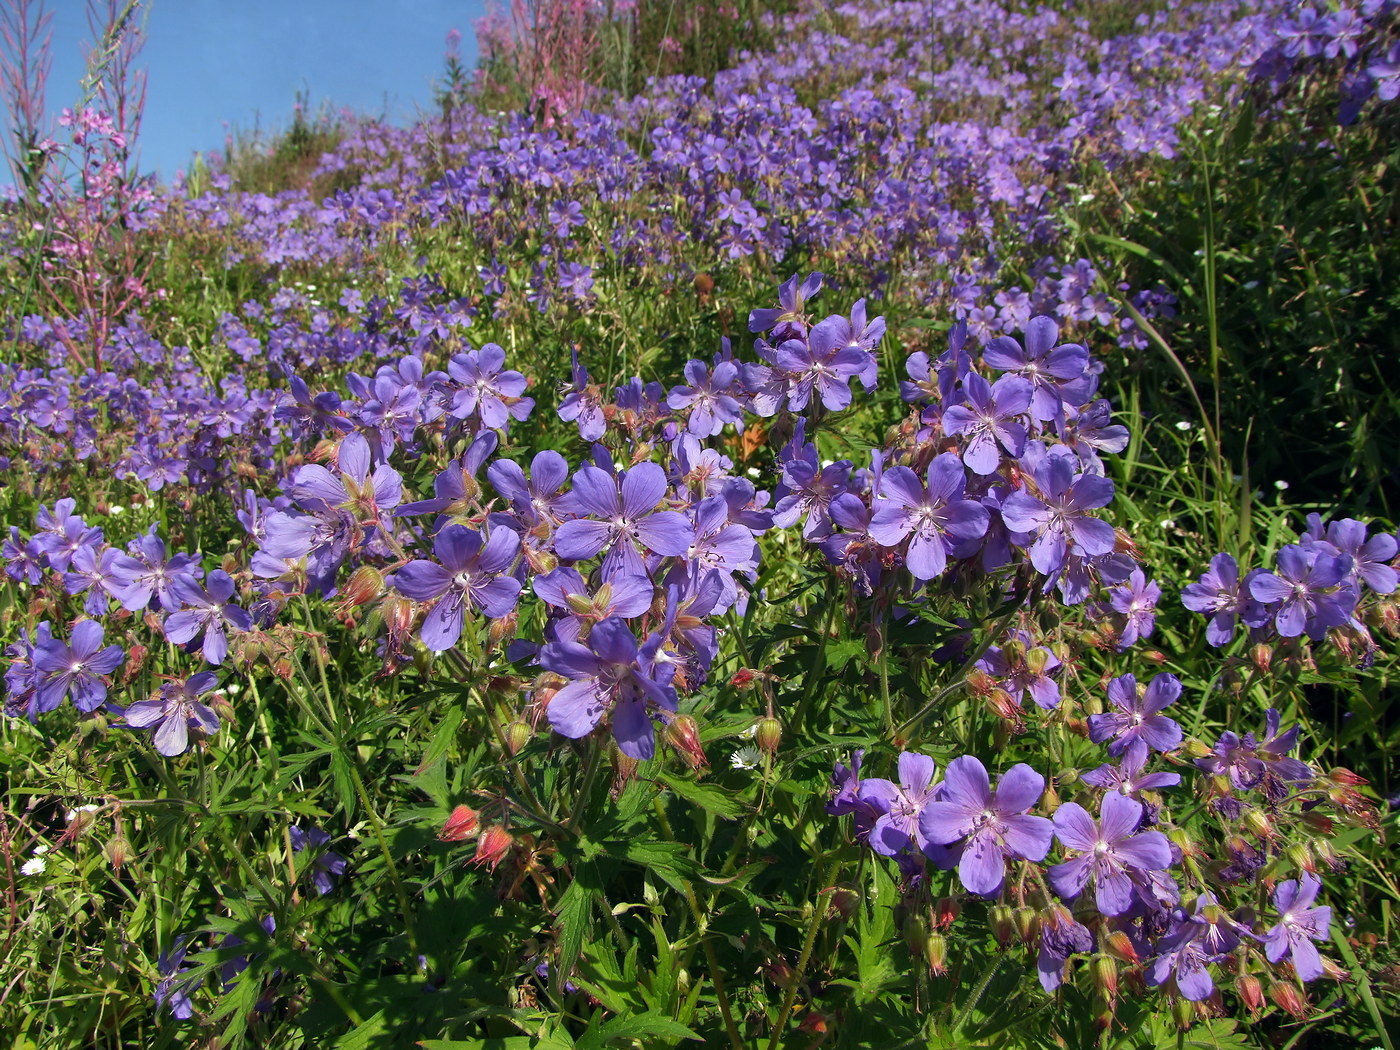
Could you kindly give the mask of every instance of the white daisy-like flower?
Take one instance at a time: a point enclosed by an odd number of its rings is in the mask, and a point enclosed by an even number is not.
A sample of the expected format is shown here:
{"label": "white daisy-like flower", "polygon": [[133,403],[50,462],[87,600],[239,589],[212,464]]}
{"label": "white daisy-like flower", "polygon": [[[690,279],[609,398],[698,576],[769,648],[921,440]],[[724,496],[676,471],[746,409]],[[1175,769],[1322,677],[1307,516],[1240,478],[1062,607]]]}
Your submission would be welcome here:
{"label": "white daisy-like flower", "polygon": [[752,770],[757,768],[761,761],[761,754],[758,748],[752,745],[746,745],[732,753],[730,760],[732,769]]}
{"label": "white daisy-like flower", "polygon": [[42,874],[46,869],[47,863],[45,859],[41,857],[34,857],[23,864],[20,869],[22,874],[26,876],[31,876]]}

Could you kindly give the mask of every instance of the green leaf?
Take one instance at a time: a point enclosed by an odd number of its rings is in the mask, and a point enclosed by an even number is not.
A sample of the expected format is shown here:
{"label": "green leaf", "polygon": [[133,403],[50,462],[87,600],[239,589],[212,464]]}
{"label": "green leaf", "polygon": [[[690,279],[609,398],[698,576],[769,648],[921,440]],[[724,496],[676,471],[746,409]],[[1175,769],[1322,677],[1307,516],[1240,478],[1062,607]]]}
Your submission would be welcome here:
{"label": "green leaf", "polygon": [[707,811],[725,819],[733,820],[739,818],[743,813],[743,808],[733,796],[718,784],[712,783],[704,783],[662,772],[659,777],[679,797],[698,806]]}
{"label": "green leaf", "polygon": [[662,1014],[650,1011],[636,1016],[621,1016],[613,1018],[597,1029],[585,1033],[575,1045],[581,1050],[595,1050],[622,1040],[657,1038],[674,1042],[682,1039],[701,1040],[700,1036],[685,1026]]}
{"label": "green leaf", "polygon": [[592,897],[600,888],[593,884],[589,867],[576,869],[576,879],[568,886],[559,902],[557,916],[557,939],[560,954],[558,964],[551,972],[551,981],[556,995],[561,992],[563,982],[575,969],[591,925]]}

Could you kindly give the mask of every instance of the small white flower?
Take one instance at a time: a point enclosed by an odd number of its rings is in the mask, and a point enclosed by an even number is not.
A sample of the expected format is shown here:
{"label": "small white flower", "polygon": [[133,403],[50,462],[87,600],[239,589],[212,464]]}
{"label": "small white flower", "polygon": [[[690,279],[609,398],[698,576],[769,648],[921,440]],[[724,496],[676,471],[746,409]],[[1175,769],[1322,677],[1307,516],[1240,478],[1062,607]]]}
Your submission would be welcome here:
{"label": "small white flower", "polygon": [[1289,487],[1289,483],[1283,480],[1279,480],[1274,482],[1275,489],[1281,492],[1287,490]]}
{"label": "small white flower", "polygon": [[125,513],[126,508],[119,505],[114,505],[109,508],[108,512],[109,516],[118,516]]}
{"label": "small white flower", "polygon": [[35,857],[46,855],[49,851],[51,847],[47,844],[41,843],[34,848],[33,853]]}
{"label": "small white flower", "polygon": [[739,733],[740,739],[751,740],[756,736],[758,728],[758,724],[756,723]]}
{"label": "small white flower", "polygon": [[1184,421],[1178,421],[1175,425],[1176,430],[1184,432],[1191,430],[1193,426],[1191,422],[1183,420]]}
{"label": "small white flower", "polygon": [[67,812],[66,817],[67,822],[71,823],[83,814],[97,812],[101,807],[96,804],[85,804]]}
{"label": "small white flower", "polygon": [[41,874],[46,870],[46,861],[40,857],[36,857],[27,861],[22,865],[20,870],[23,875],[30,876]]}
{"label": "small white flower", "polygon": [[732,768],[742,770],[752,770],[757,768],[761,761],[761,754],[757,747],[752,745],[747,745],[732,753],[730,760]]}

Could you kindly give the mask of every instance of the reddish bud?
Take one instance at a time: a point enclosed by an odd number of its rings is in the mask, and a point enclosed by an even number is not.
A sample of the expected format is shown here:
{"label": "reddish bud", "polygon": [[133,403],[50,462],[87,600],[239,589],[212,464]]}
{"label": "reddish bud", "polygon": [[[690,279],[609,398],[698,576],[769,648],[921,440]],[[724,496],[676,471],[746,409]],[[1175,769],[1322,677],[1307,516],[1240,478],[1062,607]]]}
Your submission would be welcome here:
{"label": "reddish bud", "polygon": [[518,615],[513,611],[505,616],[490,620],[488,630],[488,645],[493,648],[498,647],[505,641],[514,638],[518,624]]}
{"label": "reddish bud", "polygon": [[832,887],[828,892],[828,902],[827,919],[841,918],[848,921],[855,912],[860,899],[859,893],[851,886],[844,884],[840,884]]}
{"label": "reddish bud", "polygon": [[1127,935],[1122,931],[1113,931],[1106,936],[1103,941],[1103,948],[1106,955],[1123,962],[1135,964],[1141,961],[1138,952]]}
{"label": "reddish bud", "polygon": [[120,869],[133,855],[131,846],[129,841],[122,832],[118,831],[105,845],[103,851],[104,858],[109,862],[114,869]]}
{"label": "reddish bud", "polygon": [[1296,1019],[1305,1019],[1309,1011],[1306,998],[1296,985],[1288,982],[1279,981],[1273,983],[1269,989],[1269,998],[1283,1011]]}
{"label": "reddish bud", "polygon": [[361,607],[376,601],[385,594],[386,587],[383,575],[375,566],[362,565],[353,572],[341,591],[339,596],[342,604],[347,607]]}
{"label": "reddish bud", "polygon": [[477,832],[479,824],[479,813],[465,804],[460,804],[453,809],[438,836],[440,841],[452,842],[465,840]]}
{"label": "reddish bud", "polygon": [[961,904],[955,897],[944,897],[936,901],[933,908],[933,919],[936,929],[947,930],[956,920],[959,916],[961,911]]}
{"label": "reddish bud", "polygon": [[1250,658],[1257,670],[1261,673],[1267,674],[1271,667],[1273,656],[1273,648],[1263,643],[1258,643],[1250,649]]}
{"label": "reddish bud", "polygon": [[1235,983],[1235,989],[1241,1000],[1251,1014],[1257,1014],[1262,1008],[1264,1004],[1264,995],[1261,983],[1258,978],[1250,974],[1244,974],[1239,977]]}
{"label": "reddish bud", "polygon": [[512,835],[501,826],[492,824],[482,830],[478,842],[478,847],[472,862],[479,866],[488,866],[494,871],[501,861],[508,855],[515,841]]}
{"label": "reddish bud", "polygon": [[1330,774],[1330,780],[1335,784],[1347,787],[1354,787],[1367,786],[1370,782],[1366,779],[1343,767],[1335,767]]}
{"label": "reddish bud", "polygon": [[698,770],[708,766],[708,761],[699,738],[699,724],[693,716],[686,714],[680,714],[673,717],[665,727],[665,737],[668,744],[685,760],[692,770]]}
{"label": "reddish bud", "polygon": [[1115,1001],[1118,995],[1118,963],[1112,956],[1105,954],[1099,954],[1094,957],[1092,965],[1095,985],[1104,999],[1110,1002]]}

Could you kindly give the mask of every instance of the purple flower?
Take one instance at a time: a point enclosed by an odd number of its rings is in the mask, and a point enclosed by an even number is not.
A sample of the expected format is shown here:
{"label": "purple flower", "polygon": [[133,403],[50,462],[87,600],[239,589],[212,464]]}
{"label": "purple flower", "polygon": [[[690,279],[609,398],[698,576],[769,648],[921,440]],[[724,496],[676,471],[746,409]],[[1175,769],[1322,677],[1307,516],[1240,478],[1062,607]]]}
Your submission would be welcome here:
{"label": "purple flower", "polygon": [[879,813],[869,834],[868,843],[874,851],[886,856],[895,856],[911,849],[924,849],[927,845],[920,829],[920,814],[927,803],[937,796],[939,788],[933,782],[936,767],[933,759],[922,754],[905,751],[898,758],[899,784],[880,778],[868,778],[860,782],[857,792],[858,802]]}
{"label": "purple flower", "polygon": [[178,936],[170,949],[159,954],[157,966],[161,979],[154,990],[153,997],[157,1012],[168,1006],[172,1015],[178,1020],[189,1020],[193,1015],[192,995],[202,982],[196,978],[182,978],[194,966],[184,964],[191,935]]}
{"label": "purple flower", "polygon": [[[843,318],[833,316],[814,326],[806,337],[790,338],[774,347],[758,346],[757,351],[771,367],[771,376],[778,384],[768,395],[768,401],[775,393],[779,400],[786,395],[788,408],[795,413],[804,412],[814,391],[828,410],[839,411],[849,406],[852,399],[849,381],[864,374],[870,366],[872,355],[861,348],[844,345],[840,338],[840,326],[846,323]],[[777,404],[755,404],[761,414],[769,415],[768,407],[776,410]]]}
{"label": "purple flower", "polygon": [[967,478],[961,462],[954,453],[942,453],[929,466],[927,488],[910,468],[896,465],[884,471],[869,530],[872,537],[886,547],[894,547],[909,537],[905,563],[916,580],[927,581],[941,575],[946,568],[948,555],[964,556],[987,531],[989,512],[979,503],[963,498]]}
{"label": "purple flower", "polygon": [[791,335],[805,332],[805,316],[803,312],[805,301],[813,297],[820,291],[824,277],[821,273],[813,272],[799,282],[798,275],[794,274],[779,287],[779,308],[762,308],[751,311],[749,319],[749,331],[755,333],[774,330],[775,338],[787,338]]}
{"label": "purple flower", "polygon": [[540,665],[570,679],[548,702],[546,712],[554,729],[562,735],[574,739],[585,737],[597,727],[605,712],[611,711],[612,732],[622,753],[643,761],[654,755],[654,732],[648,705],[674,713],[678,707],[675,691],[669,682],[675,666],[657,659],[661,645],[660,635],[651,636],[640,646],[622,619],[615,617],[601,621],[590,630],[586,645],[557,638],[540,649]]}
{"label": "purple flower", "polygon": [[1061,662],[1047,647],[1035,647],[1029,635],[1022,631],[1013,631],[1011,640],[1003,647],[992,646],[976,664],[978,669],[1000,680],[1001,687],[1019,703],[1023,693],[1029,691],[1037,706],[1049,710],[1058,706],[1061,696],[1058,684],[1051,676],[1052,672],[1061,666]]}
{"label": "purple flower", "polygon": [[483,427],[496,430],[506,427],[511,419],[525,420],[534,407],[534,399],[522,396],[527,386],[526,377],[518,371],[504,370],[505,350],[495,343],[488,343],[479,349],[453,355],[448,364],[448,373],[457,386],[447,413],[454,418],[466,420],[477,414]]}
{"label": "purple flower", "polygon": [[155,748],[162,755],[171,757],[184,753],[188,746],[188,732],[192,728],[207,736],[213,736],[221,728],[217,714],[197,698],[217,686],[217,676],[211,672],[200,672],[185,680],[167,682],[160,687],[160,698],[135,702],[127,708],[125,718],[128,725],[137,728],[147,728],[160,723],[154,735]]}
{"label": "purple flower", "polygon": [[1158,713],[1179,698],[1182,687],[1180,679],[1168,673],[1162,673],[1155,676],[1140,697],[1135,676],[1127,673],[1112,680],[1107,687],[1108,698],[1119,710],[1089,716],[1090,740],[1096,743],[1109,741],[1108,752],[1117,758],[1134,747],[1144,750],[1171,751],[1180,744],[1183,736],[1181,728],[1174,720]]}
{"label": "purple flower", "polygon": [[663,556],[684,556],[694,539],[693,530],[682,512],[658,509],[668,490],[664,470],[654,463],[642,462],[618,476],[585,463],[574,476],[574,484],[569,503],[572,511],[594,517],[568,520],[557,529],[555,549],[560,558],[573,561],[587,559],[606,549],[604,564],[605,575],[620,571],[640,576],[646,572],[636,544]]}
{"label": "purple flower", "polygon": [[1232,731],[1223,732],[1211,754],[1196,760],[1196,766],[1216,776],[1227,776],[1237,790],[1249,790],[1263,782],[1267,793],[1272,797],[1281,796],[1286,792],[1280,784],[1310,781],[1314,774],[1308,764],[1287,755],[1296,745],[1300,727],[1294,726],[1284,733],[1279,734],[1280,716],[1276,709],[1270,708],[1266,713],[1265,739],[1260,743],[1252,732],[1242,738]]}
{"label": "purple flower", "polygon": [[328,895],[334,888],[336,879],[344,873],[348,862],[343,856],[326,848],[331,842],[331,835],[313,826],[307,831],[296,824],[288,829],[294,853],[310,851],[312,855],[311,862],[312,880],[320,896]]}
{"label": "purple flower", "polygon": [[958,866],[959,878],[968,891],[986,896],[995,896],[1002,887],[1008,857],[1040,862],[1049,851],[1053,840],[1053,825],[1049,819],[1027,814],[1045,790],[1044,777],[1026,764],[1018,764],[1003,774],[993,796],[987,771],[975,756],[961,756],[948,764],[939,796],[925,805],[919,816],[919,828],[926,842],[949,846],[962,840]]}
{"label": "purple flower", "polygon": [[1146,974],[1149,986],[1160,986],[1173,978],[1177,989],[1184,998],[1196,1002],[1206,999],[1215,988],[1206,963],[1221,961],[1239,945],[1242,934],[1252,936],[1247,929],[1236,922],[1220,907],[1213,894],[1204,890],[1196,901],[1195,914],[1188,916],[1178,909],[1174,915],[1171,928],[1157,941],[1157,955],[1148,964]]}
{"label": "purple flower", "polygon": [[558,407],[557,413],[562,420],[576,422],[581,436],[585,441],[598,441],[606,431],[607,423],[597,387],[590,383],[588,372],[579,364],[577,347],[572,348],[572,386]]}
{"label": "purple flower", "polygon": [[44,565],[44,553],[34,540],[24,540],[16,526],[10,525],[10,538],[4,541],[1,554],[6,562],[6,572],[12,579],[36,585],[41,581]]}
{"label": "purple flower", "polygon": [[805,422],[800,420],[793,438],[784,448],[779,457],[782,469],[773,512],[773,524],[781,528],[790,528],[805,516],[803,527],[803,539],[818,540],[830,534],[831,522],[828,508],[832,501],[848,490],[851,473],[851,460],[840,460],[821,467],[814,443],[805,442]]}
{"label": "purple flower", "polygon": [[[1129,747],[1119,767],[1106,763],[1080,775],[1083,781],[1096,787],[1113,790],[1130,797],[1137,798],[1140,792],[1179,785],[1182,781],[1179,773],[1161,772],[1143,775],[1142,771],[1151,752],[1147,747]],[[1155,818],[1155,809],[1151,813]]]}
{"label": "purple flower", "polygon": [[103,704],[107,695],[107,684],[104,676],[110,674],[122,661],[124,653],[120,645],[102,646],[105,633],[101,623],[87,618],[73,628],[71,643],[67,644],[52,638],[38,641],[34,649],[33,664],[37,680],[36,711],[46,711],[55,709],[70,692],[75,706],[83,712],[91,712]]}
{"label": "purple flower", "polygon": [[1147,581],[1141,569],[1134,569],[1128,581],[1112,589],[1110,593],[1111,607],[1126,618],[1118,643],[1119,651],[1128,649],[1140,639],[1150,636],[1154,628],[1156,605],[1161,596],[1161,589],[1155,582]]}
{"label": "purple flower", "polygon": [[459,524],[450,524],[435,536],[433,552],[438,561],[416,560],[403,566],[393,575],[393,585],[404,595],[418,602],[437,601],[424,619],[420,637],[429,649],[439,653],[454,646],[462,634],[467,606],[480,610],[490,617],[504,616],[515,607],[521,587],[520,581],[506,574],[514,562],[520,546],[519,534],[505,527],[494,528],[484,541],[480,532]]}
{"label": "purple flower", "polygon": [[1313,640],[1321,638],[1329,628],[1343,625],[1349,620],[1355,601],[1355,592],[1339,587],[1351,571],[1352,561],[1349,555],[1331,555],[1317,548],[1309,549],[1290,543],[1278,552],[1278,573],[1263,572],[1252,577],[1249,590],[1255,599],[1270,606],[1279,635],[1286,638],[1299,636],[1306,631]]}
{"label": "purple flower", "polygon": [[203,575],[196,556],[182,553],[167,558],[165,543],[157,536],[154,524],[149,533],[136,537],[128,547],[131,556],[119,555],[112,564],[111,574],[117,584],[116,597],[125,609],[132,612],[141,612],[148,608],[153,598],[164,610],[173,611],[179,608],[179,602],[172,593],[171,586],[175,579],[183,577],[194,583]]}
{"label": "purple flower", "polygon": [[1186,586],[1182,592],[1182,603],[1188,609],[1211,617],[1206,632],[1207,642],[1216,647],[1224,647],[1233,637],[1237,620],[1242,618],[1247,625],[1258,626],[1266,622],[1263,606],[1249,595],[1248,580],[1242,587],[1236,560],[1229,553],[1220,553],[1211,558],[1210,567],[1198,582]]}
{"label": "purple flower", "polygon": [[1041,915],[1041,942],[1037,960],[1038,976],[1044,990],[1048,993],[1054,992],[1063,982],[1066,962],[1072,954],[1093,951],[1094,937],[1090,930],[1073,919],[1068,909],[1061,905],[1053,905]]}
{"label": "purple flower", "polygon": [[650,609],[655,599],[655,589],[649,577],[619,573],[612,576],[591,593],[578,570],[564,567],[533,578],[533,590],[546,603],[570,615],[563,623],[575,625],[564,637],[577,641],[579,623],[592,624],[611,617],[636,618]]}
{"label": "purple flower", "polygon": [[[1351,556],[1352,562],[1350,577],[1365,583],[1374,593],[1389,594],[1395,591],[1400,580],[1395,569],[1388,563],[1395,557],[1397,550],[1396,536],[1388,533],[1381,533],[1368,539],[1365,523],[1353,519],[1344,519],[1328,524],[1325,540],[1317,541],[1307,546],[1325,545],[1328,553]],[[1310,520],[1317,515],[1310,515]]]}
{"label": "purple flower", "polygon": [[1074,472],[1073,456],[1051,454],[1044,457],[1032,473],[1040,491],[1040,499],[1021,489],[1013,493],[1002,502],[1001,515],[1009,529],[1034,536],[1029,553],[1032,564],[1040,573],[1049,576],[1064,566],[1068,555],[1095,556],[1110,553],[1116,544],[1116,533],[1109,523],[1090,516],[1088,511],[1105,506],[1113,499],[1114,487],[1110,480],[1101,476]]}
{"label": "purple flower", "polygon": [[1063,422],[1065,403],[1076,406],[1086,402],[1092,393],[1092,384],[1088,375],[1089,357],[1087,350],[1079,344],[1056,345],[1058,326],[1049,316],[1036,316],[1026,324],[1024,349],[1013,337],[1001,336],[989,341],[982,359],[990,367],[1022,377],[1030,383],[1033,389],[1030,405],[1031,416],[1038,422],[1053,420]]}
{"label": "purple flower", "polygon": [[377,521],[381,512],[392,510],[402,499],[402,477],[386,463],[382,463],[370,473],[372,458],[368,442],[357,432],[344,438],[337,453],[338,477],[319,464],[309,464],[298,468],[290,493],[298,507],[319,515],[338,510],[348,511],[362,521]]}
{"label": "purple flower", "polygon": [[87,592],[83,610],[90,616],[100,617],[108,611],[110,599],[123,588],[114,571],[114,564],[121,555],[118,550],[104,544],[100,547],[95,545],[81,547],[73,553],[68,572],[63,573],[65,591],[71,595]]}
{"label": "purple flower", "polygon": [[1324,975],[1320,954],[1312,942],[1328,940],[1331,915],[1330,906],[1312,906],[1321,887],[1321,879],[1304,871],[1298,880],[1290,880],[1280,883],[1274,893],[1273,900],[1280,917],[1280,922],[1262,937],[1266,956],[1271,963],[1278,963],[1290,958],[1299,979],[1306,982]]}
{"label": "purple flower", "polygon": [[163,623],[166,639],[177,644],[188,644],[203,635],[202,652],[208,663],[218,666],[228,653],[226,631],[230,629],[240,632],[247,632],[251,626],[250,614],[230,601],[235,591],[234,581],[224,570],[215,570],[208,574],[206,586],[201,586],[186,575],[176,578],[171,585],[171,592],[181,605],[180,610],[169,614]]}
{"label": "purple flower", "polygon": [[1067,900],[1077,897],[1092,876],[1098,910],[1105,916],[1121,915],[1132,906],[1135,886],[1129,872],[1149,873],[1166,870],[1172,862],[1171,848],[1165,835],[1155,830],[1134,834],[1144,811],[1141,803],[1119,793],[1105,795],[1101,805],[1102,824],[1098,824],[1081,806],[1072,802],[1062,803],[1053,817],[1056,834],[1065,847],[1082,852],[1080,856],[1050,867],[1047,873],[1050,883],[1061,897]]}
{"label": "purple flower", "polygon": [[994,385],[976,373],[969,373],[963,381],[967,404],[948,406],[943,413],[944,433],[964,436],[966,442],[962,456],[967,467],[979,475],[986,476],[996,472],[1001,462],[1001,450],[1013,458],[1023,454],[1026,440],[1026,429],[1018,420],[1030,404],[1033,389],[1029,381],[1015,376],[1001,376]]}
{"label": "purple flower", "polygon": [[702,438],[712,437],[720,433],[727,423],[742,428],[743,410],[734,394],[739,378],[739,365],[731,360],[720,360],[710,374],[702,361],[692,359],[685,364],[684,375],[690,385],[672,387],[666,405],[677,411],[688,409],[687,428],[690,433]]}

